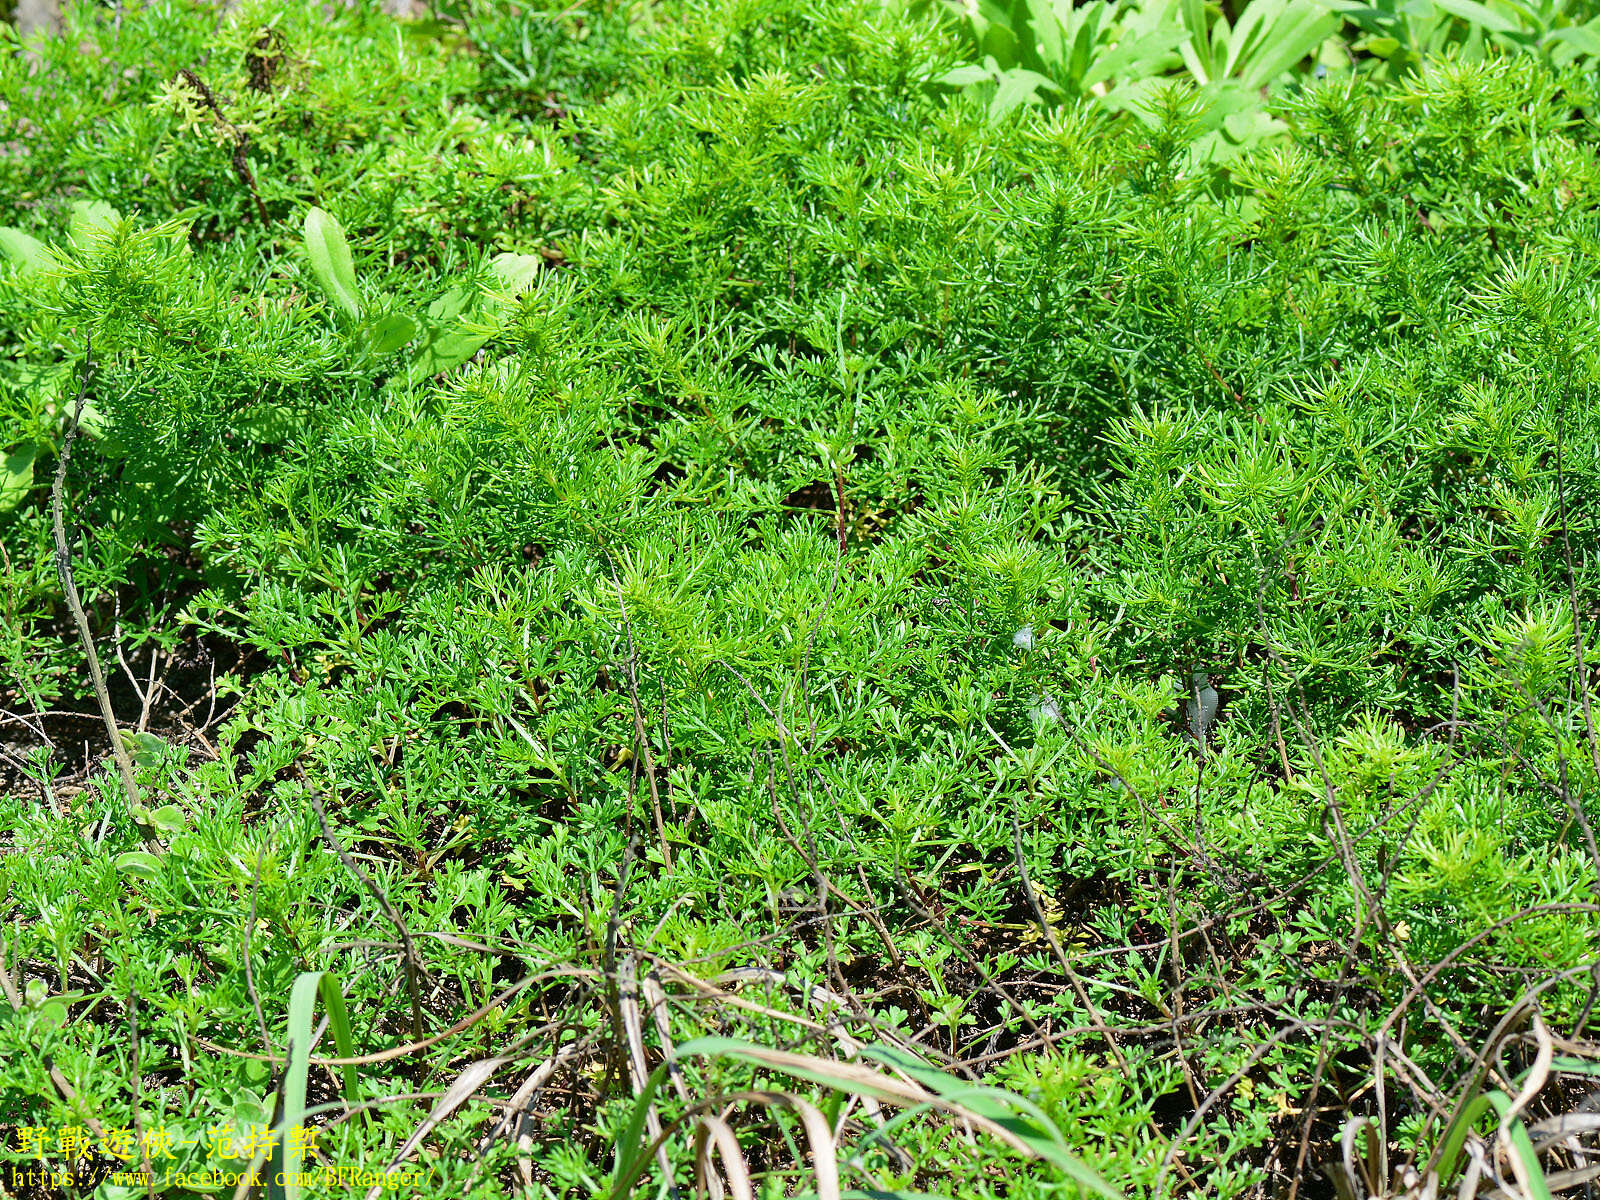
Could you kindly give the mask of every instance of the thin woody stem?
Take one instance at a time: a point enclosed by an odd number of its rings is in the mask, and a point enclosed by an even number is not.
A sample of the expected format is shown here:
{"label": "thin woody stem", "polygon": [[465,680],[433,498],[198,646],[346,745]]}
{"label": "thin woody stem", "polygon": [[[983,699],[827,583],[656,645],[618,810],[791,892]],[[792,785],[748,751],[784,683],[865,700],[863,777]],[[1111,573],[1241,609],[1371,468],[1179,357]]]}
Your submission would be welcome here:
{"label": "thin woody stem", "polygon": [[74,580],[69,545],[65,528],[63,494],[72,446],[78,431],[81,414],[94,368],[91,345],[86,343],[83,374],[59,458],[52,489],[52,515],[57,567],[69,609],[84,648],[96,699],[104,721],[113,754],[130,803],[136,805],[141,801],[131,756],[123,744],[84,608]]}

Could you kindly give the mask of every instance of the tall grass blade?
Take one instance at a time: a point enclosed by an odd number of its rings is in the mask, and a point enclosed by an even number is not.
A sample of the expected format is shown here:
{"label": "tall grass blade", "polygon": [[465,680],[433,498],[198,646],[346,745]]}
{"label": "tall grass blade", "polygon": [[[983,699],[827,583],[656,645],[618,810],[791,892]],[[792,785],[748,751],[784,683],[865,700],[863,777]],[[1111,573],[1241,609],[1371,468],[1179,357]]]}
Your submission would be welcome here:
{"label": "tall grass blade", "polygon": [[[289,1135],[306,1121],[306,1097],[314,1011],[320,994],[339,1057],[355,1058],[353,1041],[340,985],[330,972],[301,972],[292,988],[288,1013],[288,1060],[283,1077],[282,1100],[274,1125],[276,1140],[268,1182],[268,1195],[274,1200],[297,1200],[301,1192],[299,1177],[303,1170],[303,1143]],[[358,1078],[354,1066],[345,1063],[340,1069],[343,1095],[348,1105],[358,1100]]]}

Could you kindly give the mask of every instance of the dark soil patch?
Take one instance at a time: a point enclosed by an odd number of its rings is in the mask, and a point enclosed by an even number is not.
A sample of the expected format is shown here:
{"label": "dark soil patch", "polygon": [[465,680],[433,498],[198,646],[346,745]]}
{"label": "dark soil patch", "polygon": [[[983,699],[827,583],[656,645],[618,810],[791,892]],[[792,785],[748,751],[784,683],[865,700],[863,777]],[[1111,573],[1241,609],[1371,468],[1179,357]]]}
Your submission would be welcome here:
{"label": "dark soil patch", "polygon": [[[152,683],[150,651],[136,656],[124,667],[113,650],[109,657],[99,646],[113,710],[122,729],[138,729],[143,715],[145,731],[206,758],[215,757],[214,731],[232,711],[237,699],[218,697],[217,680],[227,675],[246,676],[259,669],[254,652],[213,634],[197,634],[183,640],[170,655],[155,651],[155,669]],[[0,708],[0,792],[37,796],[42,804],[48,799],[41,784],[23,767],[45,747],[60,770],[51,785],[59,800],[83,790],[94,771],[110,758],[111,749],[103,718],[91,694],[67,699],[58,707],[40,712]]]}

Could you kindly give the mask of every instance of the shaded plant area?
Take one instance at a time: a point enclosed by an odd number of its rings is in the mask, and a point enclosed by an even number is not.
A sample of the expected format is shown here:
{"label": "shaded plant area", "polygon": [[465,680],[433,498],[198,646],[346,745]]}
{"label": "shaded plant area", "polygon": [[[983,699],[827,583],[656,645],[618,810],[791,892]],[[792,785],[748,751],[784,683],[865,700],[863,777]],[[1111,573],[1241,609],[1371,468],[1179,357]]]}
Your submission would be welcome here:
{"label": "shaded plant area", "polygon": [[[207,1172],[394,1172],[412,1195],[686,1195],[1544,1196],[1593,1179],[1598,915],[1595,513],[1600,502],[1595,81],[1581,63],[1488,47],[1397,72],[1306,78],[1265,98],[1275,132],[1219,159],[1203,141],[1222,117],[1193,89],[1152,83],[1130,111],[1089,93],[1046,109],[947,87],[972,46],[936,14],[873,3],[689,0],[563,8],[463,4],[420,18],[249,1],[69,9],[63,36],[0,45],[0,926],[0,1183],[17,1196],[232,1195]],[[16,1184],[15,1169],[72,1162],[69,1182]]]}

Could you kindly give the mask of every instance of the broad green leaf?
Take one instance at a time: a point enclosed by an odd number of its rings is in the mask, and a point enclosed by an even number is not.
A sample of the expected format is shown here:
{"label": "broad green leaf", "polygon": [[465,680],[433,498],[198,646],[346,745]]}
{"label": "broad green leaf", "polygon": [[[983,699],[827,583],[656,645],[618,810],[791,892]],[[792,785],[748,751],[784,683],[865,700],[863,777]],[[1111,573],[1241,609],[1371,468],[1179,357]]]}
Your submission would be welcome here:
{"label": "broad green leaf", "polygon": [[305,243],[312,271],[328,297],[354,319],[359,319],[362,310],[350,250],[342,228],[333,217],[319,208],[312,207],[305,217]]}
{"label": "broad green leaf", "polygon": [[1400,48],[1401,44],[1397,38],[1386,36],[1373,36],[1362,39],[1354,44],[1353,48],[1370,53],[1379,58],[1387,59],[1393,56]]}
{"label": "broad green leaf", "polygon": [[[1040,56],[1039,45],[1039,34],[1036,29],[1034,6],[1041,0],[1012,0],[1010,26],[1016,45],[1014,66],[1042,73],[1045,65]],[[1046,11],[1045,20],[1052,20]]]}
{"label": "broad green leaf", "polygon": [[60,1028],[67,1023],[70,1013],[70,1006],[66,1001],[59,998],[53,998],[46,1001],[35,1010],[35,1020],[41,1025],[48,1028]]}
{"label": "broad green leaf", "polygon": [[107,426],[107,419],[92,402],[86,400],[83,404],[79,416],[78,426],[80,431],[84,436],[94,439],[99,439],[104,436]]}
{"label": "broad green leaf", "polygon": [[1029,65],[1059,67],[1063,65],[1066,58],[1066,42],[1072,28],[1072,18],[1069,12],[1065,19],[1054,10],[1050,0],[1027,0],[1035,41],[1031,55],[1037,62]]}
{"label": "broad green leaf", "polygon": [[25,273],[40,272],[52,269],[58,264],[55,255],[41,242],[29,235],[13,227],[0,227],[0,252],[7,258],[19,264]]}
{"label": "broad green leaf", "polygon": [[1242,146],[1249,146],[1284,130],[1287,126],[1273,118],[1264,110],[1260,108],[1231,113],[1223,120],[1223,128],[1231,141]]}
{"label": "broad green leaf", "polygon": [[153,766],[158,763],[166,744],[161,738],[147,732],[134,732],[127,730],[119,730],[119,737],[135,763],[140,766]]}
{"label": "broad green leaf", "polygon": [[471,297],[471,292],[465,287],[456,287],[445,292],[429,305],[427,312],[428,320],[437,323],[442,323],[460,314],[465,308]]}
{"label": "broad green leaf", "polygon": [[[1531,6],[1523,0],[1496,0],[1497,3],[1512,10],[1512,12],[1521,17],[1524,25],[1538,27],[1546,22],[1544,15],[1539,9]],[[1562,6],[1558,4],[1557,10]]]}
{"label": "broad green leaf", "polygon": [[119,873],[140,878],[157,879],[161,877],[163,870],[161,860],[151,853],[144,851],[128,851],[119,856],[114,863]]}
{"label": "broad green leaf", "polygon": [[490,263],[508,290],[514,295],[519,295],[531,285],[543,267],[543,259],[537,254],[523,254],[503,253],[496,256]]}
{"label": "broad green leaf", "polygon": [[1547,35],[1547,40],[1570,49],[1570,52],[1558,54],[1560,58],[1566,61],[1581,55],[1600,57],[1600,20],[1583,25],[1556,30]]}
{"label": "broad green leaf", "polygon": [[112,231],[120,220],[120,214],[109,204],[96,200],[75,200],[71,206],[67,232],[68,240],[80,251],[88,248],[94,240]]}
{"label": "broad green leaf", "polygon": [[271,1113],[264,1099],[257,1092],[247,1089],[243,1089],[235,1095],[232,1113],[235,1122],[242,1127],[267,1124],[271,1122]]}
{"label": "broad green leaf", "polygon": [[1496,12],[1477,0],[1433,0],[1437,7],[1489,32],[1502,33],[1516,32],[1519,28],[1516,23]]}
{"label": "broad green leaf", "polygon": [[993,73],[976,64],[966,64],[952,69],[934,78],[933,83],[954,87],[966,87],[978,83],[993,79]]}
{"label": "broad green leaf", "polygon": [[461,364],[472,358],[488,341],[488,336],[459,326],[436,330],[427,342],[415,352],[409,374],[413,381],[425,380]]}
{"label": "broad green leaf", "polygon": [[1271,29],[1260,53],[1252,56],[1241,65],[1241,76],[1250,87],[1264,87],[1313,53],[1325,40],[1339,29],[1339,20],[1308,0],[1303,4],[1292,5]]}
{"label": "broad green leaf", "polygon": [[989,109],[989,121],[996,124],[1014,109],[1034,98],[1041,89],[1055,91],[1055,86],[1048,78],[1033,71],[1020,68],[1013,68],[1003,73]]}
{"label": "broad green leaf", "polygon": [[164,805],[154,810],[150,815],[149,824],[158,831],[169,836],[183,831],[187,824],[187,818],[182,809],[175,805]]}
{"label": "broad green leaf", "polygon": [[1098,56],[1081,81],[1086,88],[1103,81],[1118,80],[1131,76],[1147,76],[1155,73],[1163,62],[1171,57],[1185,41],[1187,34],[1179,27],[1169,26],[1136,36],[1126,36],[1111,50]]}
{"label": "broad green leaf", "polygon": [[998,22],[988,26],[982,35],[979,45],[980,54],[988,58],[992,58],[1000,69],[1009,69],[1020,64],[1020,56],[1017,37],[1007,23]]}
{"label": "broad green leaf", "polygon": [[1284,8],[1283,0],[1251,0],[1239,14],[1236,22],[1227,35],[1223,64],[1217,74],[1225,77],[1233,73],[1240,60],[1246,56],[1258,31],[1263,35],[1269,34],[1278,22]]}
{"label": "broad green leaf", "polygon": [[0,512],[10,511],[24,500],[33,486],[35,461],[37,456],[37,447],[31,443],[7,452],[0,464]]}
{"label": "broad green leaf", "polygon": [[416,336],[420,328],[414,319],[402,313],[388,313],[369,322],[367,327],[368,347],[371,353],[378,356],[386,356],[397,351]]}
{"label": "broad green leaf", "polygon": [[1211,81],[1213,70],[1209,29],[1204,0],[1181,0],[1180,10],[1183,23],[1190,36],[1181,46],[1181,52],[1197,82],[1203,84]]}

